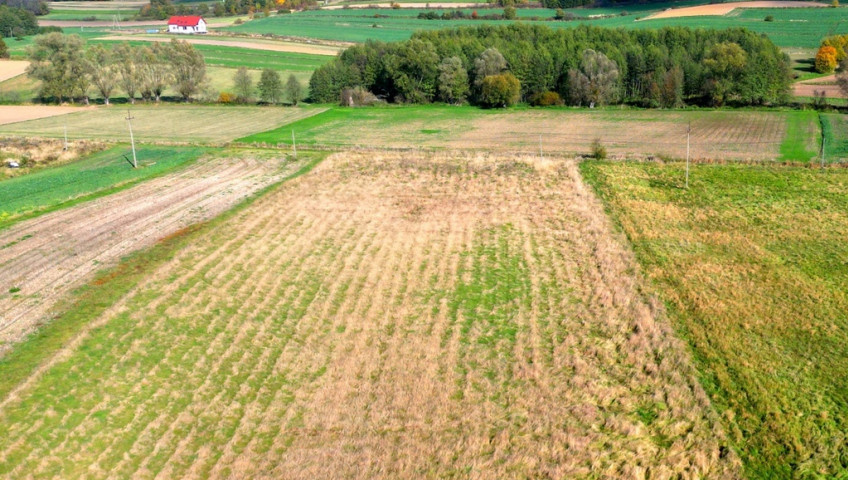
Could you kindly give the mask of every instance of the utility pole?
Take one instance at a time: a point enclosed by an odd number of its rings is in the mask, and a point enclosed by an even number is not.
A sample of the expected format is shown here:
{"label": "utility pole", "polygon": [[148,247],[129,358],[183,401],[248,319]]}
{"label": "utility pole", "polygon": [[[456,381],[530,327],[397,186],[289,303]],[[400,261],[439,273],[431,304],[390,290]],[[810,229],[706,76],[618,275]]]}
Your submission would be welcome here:
{"label": "utility pole", "polygon": [[67,122],[65,122],[64,127],[64,146],[63,150],[66,151],[69,149],[67,131]]}
{"label": "utility pole", "polygon": [[690,146],[691,122],[690,120],[687,129],[687,137],[686,160],[685,184],[685,189],[689,189],[689,182]]}
{"label": "utility pole", "polygon": [[297,153],[295,135],[293,130],[290,132],[292,133],[292,137],[293,153],[295,160],[297,157]]}
{"label": "utility pole", "polygon": [[131,121],[134,117],[132,117],[129,108],[128,110],[128,115],[126,119],[128,123],[129,131],[131,139],[131,144],[133,156],[133,168],[137,168],[137,160],[136,151],[134,143],[134,139]]}

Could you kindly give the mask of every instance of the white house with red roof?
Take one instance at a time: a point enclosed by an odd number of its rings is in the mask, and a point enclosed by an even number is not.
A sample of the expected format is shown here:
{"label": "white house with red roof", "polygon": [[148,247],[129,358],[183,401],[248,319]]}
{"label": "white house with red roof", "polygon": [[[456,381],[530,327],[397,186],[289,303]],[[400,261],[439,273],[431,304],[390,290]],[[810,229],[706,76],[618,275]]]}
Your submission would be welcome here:
{"label": "white house with red roof", "polygon": [[188,34],[207,33],[206,22],[201,16],[171,16],[168,22],[168,32],[171,33]]}

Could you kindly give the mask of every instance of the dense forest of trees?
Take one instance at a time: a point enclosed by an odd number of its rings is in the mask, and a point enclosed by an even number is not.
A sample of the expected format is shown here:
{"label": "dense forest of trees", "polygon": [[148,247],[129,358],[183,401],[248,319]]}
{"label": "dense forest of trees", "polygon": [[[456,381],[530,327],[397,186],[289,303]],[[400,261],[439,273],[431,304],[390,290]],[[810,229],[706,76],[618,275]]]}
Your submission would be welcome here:
{"label": "dense forest of trees", "polygon": [[[742,29],[712,30],[671,27],[655,30],[628,30],[582,26],[572,29],[554,30],[545,26],[516,24],[507,26],[465,27],[416,33],[410,40],[396,43],[370,42],[348,48],[336,60],[317,69],[310,81],[312,100],[319,102],[337,102],[344,90],[358,87],[390,102],[424,103],[438,101],[495,106],[508,105],[510,101],[491,102],[492,98],[518,100],[508,92],[484,91],[484,86],[514,90],[517,84],[519,98],[534,104],[568,103],[574,105],[617,103],[670,107],[691,104],[723,105],[727,103],[753,105],[778,103],[787,99],[790,80],[788,58],[767,37]],[[502,76],[496,79],[485,80],[490,76]]]}
{"label": "dense forest of trees", "polygon": [[76,99],[88,104],[90,92],[96,91],[108,105],[112,96],[119,91],[124,93],[132,104],[139,95],[142,99],[159,101],[165,89],[171,87],[185,100],[189,100],[200,91],[206,80],[206,70],[204,58],[190,43],[174,39],[169,43],[155,43],[143,46],[133,46],[128,43],[119,44],[113,48],[100,45],[85,49],[83,39],[77,35],[51,34],[36,36],[28,51],[28,57],[31,62],[27,70],[29,76],[41,81],[39,95],[42,99],[62,101]]}
{"label": "dense forest of trees", "polygon": [[47,3],[45,0],[0,0],[0,5],[4,5],[10,7],[23,9],[35,15],[46,15],[49,11]]}
{"label": "dense forest of trees", "polygon": [[23,8],[0,5],[0,37],[21,37],[38,33],[38,25],[35,15],[31,12]]}

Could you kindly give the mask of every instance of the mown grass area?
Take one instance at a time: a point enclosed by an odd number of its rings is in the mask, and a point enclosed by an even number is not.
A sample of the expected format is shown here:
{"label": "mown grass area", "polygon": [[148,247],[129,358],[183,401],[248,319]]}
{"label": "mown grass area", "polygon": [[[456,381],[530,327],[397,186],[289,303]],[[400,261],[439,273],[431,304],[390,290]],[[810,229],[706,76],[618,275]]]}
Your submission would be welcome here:
{"label": "mown grass area", "polygon": [[780,148],[781,159],[786,161],[807,162],[818,158],[821,141],[819,117],[818,113],[814,111],[797,111],[787,115],[787,130],[785,138]]}
{"label": "mown grass area", "polygon": [[494,112],[472,107],[425,106],[391,106],[371,108],[345,108],[335,107],[311,117],[268,131],[249,135],[236,140],[243,143],[292,144],[291,134],[294,130],[297,143],[307,145],[327,145],[346,146],[364,144],[381,145],[373,140],[384,137],[407,142],[407,146],[420,145],[415,141],[447,141],[450,135],[469,128],[472,120]]}
{"label": "mown grass area", "polygon": [[615,220],[628,236],[645,272],[663,298],[681,336],[688,340],[699,365],[702,383],[718,408],[752,479],[806,478],[845,478],[848,467],[848,253],[848,195],[848,172],[838,169],[823,171],[800,168],[701,165],[692,170],[689,190],[683,190],[683,164],[605,163],[591,161],[580,166],[585,177],[597,189]]}
{"label": "mown grass area", "polygon": [[[165,104],[129,105],[133,118],[133,130],[136,141],[196,143],[225,142],[254,132],[268,130],[322,112],[321,108],[282,107],[274,106],[220,106]],[[58,116],[0,126],[0,135],[34,136],[58,138],[63,136],[66,124],[69,138],[125,141],[129,139],[126,117],[128,108],[114,107],[100,108]]]}
{"label": "mown grass area", "polygon": [[820,115],[823,134],[825,142],[824,152],[825,158],[828,162],[848,162],[848,119],[842,114],[824,113]]}
{"label": "mown grass area", "polygon": [[65,9],[58,9],[54,8],[46,15],[40,18],[46,20],[69,21],[86,20],[111,21],[117,16],[120,21],[130,19],[138,13],[138,9],[97,9],[87,10]]}
{"label": "mown grass area", "polygon": [[30,174],[5,180],[0,183],[0,229],[19,220],[106,194],[140,181],[160,175],[197,159],[207,149],[198,147],[186,148],[143,146],[136,149],[139,168],[135,169],[126,161],[133,159],[129,145],[120,145],[67,164],[34,172]]}

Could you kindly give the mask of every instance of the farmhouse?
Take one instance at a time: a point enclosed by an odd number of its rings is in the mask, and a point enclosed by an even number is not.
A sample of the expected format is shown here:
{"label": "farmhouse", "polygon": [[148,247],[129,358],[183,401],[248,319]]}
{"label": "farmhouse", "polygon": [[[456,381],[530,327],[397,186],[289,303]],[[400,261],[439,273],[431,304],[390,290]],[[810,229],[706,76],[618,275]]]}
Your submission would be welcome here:
{"label": "farmhouse", "polygon": [[168,32],[171,33],[189,34],[202,33],[207,33],[206,24],[205,20],[199,16],[171,16],[168,22]]}

